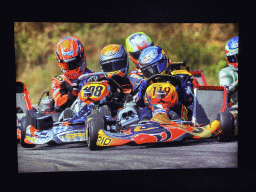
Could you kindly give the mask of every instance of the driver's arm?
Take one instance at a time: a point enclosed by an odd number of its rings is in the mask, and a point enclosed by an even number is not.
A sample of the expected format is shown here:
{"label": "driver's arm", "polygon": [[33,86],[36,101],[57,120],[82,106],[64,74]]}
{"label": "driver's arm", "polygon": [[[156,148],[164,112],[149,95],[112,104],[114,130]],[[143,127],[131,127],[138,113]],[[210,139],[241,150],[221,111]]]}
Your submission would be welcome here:
{"label": "driver's arm", "polygon": [[57,106],[56,111],[60,111],[65,109],[66,107],[70,107],[77,97],[78,91],[74,89],[73,90],[72,84],[70,84],[67,82],[63,80],[61,82],[60,80],[56,78],[52,78],[51,87],[54,101]]}
{"label": "driver's arm", "polygon": [[144,97],[146,90],[146,89],[148,86],[148,84],[146,80],[144,79],[141,83],[139,87],[138,96],[136,100],[136,105],[139,107],[145,107],[144,101]]}
{"label": "driver's arm", "polygon": [[219,73],[219,80],[220,86],[226,86],[228,87],[230,92],[231,92],[235,91],[238,85],[238,80],[234,81],[233,80],[231,73],[228,72],[227,69],[223,68],[225,69],[222,69]]}

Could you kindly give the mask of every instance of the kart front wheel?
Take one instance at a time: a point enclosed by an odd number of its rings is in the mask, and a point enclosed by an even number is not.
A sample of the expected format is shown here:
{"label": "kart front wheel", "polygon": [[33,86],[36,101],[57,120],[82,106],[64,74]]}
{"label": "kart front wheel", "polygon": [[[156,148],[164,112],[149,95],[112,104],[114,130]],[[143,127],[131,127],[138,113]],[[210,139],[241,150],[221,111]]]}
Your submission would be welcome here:
{"label": "kart front wheel", "polygon": [[87,129],[88,139],[87,143],[90,150],[96,150],[100,149],[100,147],[96,145],[96,143],[98,139],[98,133],[100,129],[104,129],[106,125],[105,124],[105,117],[103,115],[99,114],[92,114],[87,117]]}
{"label": "kart front wheel", "polygon": [[111,116],[111,110],[109,106],[108,105],[104,105],[101,107],[100,114],[101,114],[105,116]]}
{"label": "kart front wheel", "polygon": [[32,148],[36,146],[35,144],[28,144],[24,142],[24,140],[26,136],[26,128],[30,125],[34,126],[35,128],[36,126],[36,117],[32,116],[30,116],[27,112],[26,114],[23,118],[22,120],[22,124],[20,130],[21,128],[21,136],[20,143],[22,147],[27,148]]}
{"label": "kart front wheel", "polygon": [[220,112],[217,117],[217,119],[220,123],[221,128],[222,132],[218,137],[218,141],[221,142],[225,142],[232,141],[234,138],[234,121],[233,116],[230,112],[226,111],[224,112]]}

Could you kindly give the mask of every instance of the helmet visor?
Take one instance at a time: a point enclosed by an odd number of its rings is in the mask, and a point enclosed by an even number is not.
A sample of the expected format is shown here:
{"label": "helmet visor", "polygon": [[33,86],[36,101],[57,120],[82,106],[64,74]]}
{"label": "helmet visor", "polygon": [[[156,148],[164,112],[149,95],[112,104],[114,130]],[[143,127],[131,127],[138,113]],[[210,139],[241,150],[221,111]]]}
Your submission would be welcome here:
{"label": "helmet visor", "polygon": [[101,63],[102,70],[105,72],[111,72],[119,70],[126,68],[127,63],[125,62],[128,62],[124,59],[115,59],[111,60]]}
{"label": "helmet visor", "polygon": [[231,63],[237,63],[238,61],[238,54],[236,54],[234,55],[226,56],[228,61]]}
{"label": "helmet visor", "polygon": [[155,74],[159,74],[165,70],[166,69],[166,65],[167,61],[166,59],[161,60],[163,61],[159,61],[155,63],[149,65],[145,65],[147,66],[141,68],[141,70],[143,74],[144,77],[147,78],[148,78]]}
{"label": "helmet visor", "polygon": [[59,64],[61,68],[63,68],[65,70],[71,70],[75,69],[79,67],[81,63],[81,59],[80,58],[76,58],[75,60],[67,62],[62,62]]}

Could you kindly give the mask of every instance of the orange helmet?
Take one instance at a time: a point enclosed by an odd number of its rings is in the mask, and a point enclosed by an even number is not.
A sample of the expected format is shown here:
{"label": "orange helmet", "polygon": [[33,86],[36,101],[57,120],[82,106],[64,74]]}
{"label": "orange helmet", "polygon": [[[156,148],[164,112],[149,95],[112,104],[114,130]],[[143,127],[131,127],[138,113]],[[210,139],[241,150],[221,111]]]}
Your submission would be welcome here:
{"label": "orange helmet", "polygon": [[75,79],[79,77],[84,71],[86,67],[86,59],[84,51],[84,48],[81,43],[79,39],[75,37],[68,37],[61,39],[57,44],[57,45],[55,54],[57,62],[57,63],[64,75],[71,79]]}

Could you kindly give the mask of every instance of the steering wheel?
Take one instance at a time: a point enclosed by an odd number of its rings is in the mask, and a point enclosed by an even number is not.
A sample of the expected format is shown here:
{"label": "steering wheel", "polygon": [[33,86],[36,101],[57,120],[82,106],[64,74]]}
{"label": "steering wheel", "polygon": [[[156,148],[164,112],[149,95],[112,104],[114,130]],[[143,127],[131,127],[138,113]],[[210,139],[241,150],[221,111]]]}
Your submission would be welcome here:
{"label": "steering wheel", "polygon": [[98,79],[98,81],[107,80],[108,84],[109,82],[110,87],[114,89],[115,91],[114,92],[118,91],[117,90],[117,88],[119,88],[121,92],[122,95],[124,93],[123,90],[122,86],[115,81],[114,79],[107,77],[103,77],[105,76],[101,77]]}
{"label": "steering wheel", "polygon": [[179,83],[178,79],[169,74],[155,74],[148,78],[147,82],[149,85],[151,81],[156,79],[156,78],[165,80],[165,82],[168,81],[173,85],[175,86],[179,84]]}
{"label": "steering wheel", "polygon": [[[147,79],[147,84],[149,85],[151,81],[156,79],[156,78],[163,80],[161,79],[165,80],[164,82],[168,81],[173,85],[175,86],[179,84],[179,83],[178,79],[169,74],[156,74],[154,75],[153,75]],[[144,101],[144,99],[146,90],[148,86],[146,86],[142,91],[142,96]]]}

